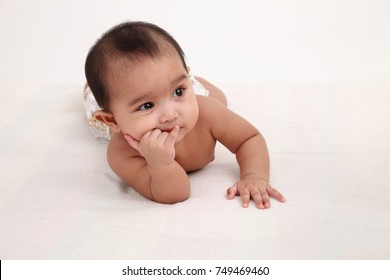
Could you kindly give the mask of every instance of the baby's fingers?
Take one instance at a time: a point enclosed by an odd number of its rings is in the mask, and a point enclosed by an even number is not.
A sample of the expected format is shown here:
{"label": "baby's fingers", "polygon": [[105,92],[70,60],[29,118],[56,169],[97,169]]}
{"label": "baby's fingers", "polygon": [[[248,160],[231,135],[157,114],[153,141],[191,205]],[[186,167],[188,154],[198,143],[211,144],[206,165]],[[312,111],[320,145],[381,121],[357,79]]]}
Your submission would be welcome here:
{"label": "baby's fingers", "polygon": [[276,199],[281,202],[285,202],[286,200],[280,192],[279,192],[275,189],[269,185],[267,187],[267,191],[270,196]]}
{"label": "baby's fingers", "polygon": [[131,136],[129,134],[125,134],[124,137],[131,147],[137,150],[138,152],[139,150],[140,142],[136,140]]}
{"label": "baby's fingers", "polygon": [[237,184],[234,184],[232,187],[228,188],[227,193],[227,198],[231,200],[232,198],[233,200],[235,196],[239,195],[241,196],[242,206],[245,208],[247,208],[249,204],[250,197],[250,193],[248,189],[245,189],[240,192],[238,190]]}
{"label": "baby's fingers", "polygon": [[265,207],[263,203],[263,199],[261,194],[258,189],[253,189],[251,192],[251,196],[256,205],[256,207],[260,209],[264,209]]}
{"label": "baby's fingers", "polygon": [[180,130],[179,126],[176,126],[170,133],[167,138],[165,142],[166,145],[170,146],[174,146],[174,145],[176,141],[176,139],[179,133],[179,128]]}
{"label": "baby's fingers", "polygon": [[240,194],[242,203],[242,207],[247,208],[249,205],[250,197],[250,193],[249,189],[244,189]]}
{"label": "baby's fingers", "polygon": [[231,200],[232,198],[233,200],[235,196],[238,195],[238,191],[237,186],[235,183],[233,186],[227,189],[227,198]]}
{"label": "baby's fingers", "polygon": [[262,191],[258,189],[253,189],[251,192],[251,196],[255,203],[257,208],[260,209],[265,209],[270,208],[270,199],[269,195],[266,191]]}

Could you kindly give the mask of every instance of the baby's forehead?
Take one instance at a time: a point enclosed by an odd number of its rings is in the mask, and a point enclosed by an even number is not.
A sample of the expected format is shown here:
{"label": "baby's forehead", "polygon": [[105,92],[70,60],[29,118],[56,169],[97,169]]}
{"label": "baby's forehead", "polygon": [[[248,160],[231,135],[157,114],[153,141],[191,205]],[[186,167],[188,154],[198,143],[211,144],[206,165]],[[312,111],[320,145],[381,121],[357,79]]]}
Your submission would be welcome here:
{"label": "baby's forehead", "polygon": [[[150,56],[139,57],[136,59],[130,59],[125,57],[112,63],[107,77],[110,99],[113,99],[122,95],[121,93],[125,92],[129,87],[132,88],[134,84],[140,85],[139,80],[144,80],[144,76],[152,76],[152,78],[160,75],[160,73],[167,74],[172,74],[174,76],[188,74],[186,67],[182,63],[179,55],[174,52],[167,52],[165,53],[154,57]],[[164,82],[169,83],[172,82],[168,78]],[[160,64],[160,67],[154,68],[155,64]],[[145,84],[144,86],[149,86]]]}
{"label": "baby's forehead", "polygon": [[177,70],[181,70],[183,69],[187,72],[186,66],[182,63],[180,57],[176,51],[167,51],[158,55],[140,55],[136,57],[131,57],[125,56],[112,60],[108,69],[108,81],[114,81],[125,76],[136,75],[139,70],[148,65],[152,64],[156,62],[164,61],[166,63],[171,63],[176,66]]}
{"label": "baby's forehead", "polygon": [[[154,53],[143,53],[145,52],[140,53],[134,52],[136,53],[130,53],[122,52],[112,57],[112,58],[109,62],[109,67],[111,71],[120,70],[118,71],[129,70],[134,70],[139,66],[149,62],[151,60],[159,60],[163,58],[167,60],[173,60],[182,61],[181,57],[174,47],[167,42],[161,45],[158,52]],[[186,63],[182,62],[183,66]]]}

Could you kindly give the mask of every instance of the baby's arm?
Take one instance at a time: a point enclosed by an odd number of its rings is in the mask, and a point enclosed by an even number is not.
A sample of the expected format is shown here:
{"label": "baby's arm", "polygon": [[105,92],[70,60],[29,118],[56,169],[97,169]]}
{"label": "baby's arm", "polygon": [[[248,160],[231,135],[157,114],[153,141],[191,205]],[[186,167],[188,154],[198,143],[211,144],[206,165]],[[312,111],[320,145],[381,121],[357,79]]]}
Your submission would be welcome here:
{"label": "baby's arm", "polygon": [[127,142],[127,150],[129,145],[139,152],[141,155],[133,155],[129,157],[124,157],[120,150],[115,152],[115,150],[108,154],[109,162],[111,167],[125,182],[147,198],[162,203],[175,203],[185,200],[189,197],[190,189],[189,179],[183,168],[174,160],[175,156],[174,144],[179,131],[179,127],[177,127],[169,133],[161,131],[157,129],[146,133],[142,137],[140,141],[135,140],[129,135],[124,135]]}
{"label": "baby's arm", "polygon": [[233,186],[228,189],[227,194],[229,199],[233,199],[237,195],[241,196],[243,207],[248,207],[250,198],[252,198],[259,209],[263,209],[271,207],[269,197],[273,197],[282,202],[286,201],[283,196],[269,184],[269,159],[267,147],[264,139],[258,131],[257,133],[245,140],[236,152],[237,161],[240,167],[240,181],[236,182]]}
{"label": "baby's arm", "polygon": [[240,195],[243,207],[248,207],[250,198],[252,198],[259,209],[270,208],[269,196],[273,197],[281,202],[285,201],[284,197],[276,190],[269,185],[269,175],[270,171],[268,150],[264,138],[254,126],[238,115],[229,110],[218,102],[209,99],[204,109],[208,112],[209,117],[212,121],[212,133],[216,139],[226,146],[229,150],[235,154],[240,168],[240,180],[227,190],[227,195],[229,199],[233,199],[236,195]]}

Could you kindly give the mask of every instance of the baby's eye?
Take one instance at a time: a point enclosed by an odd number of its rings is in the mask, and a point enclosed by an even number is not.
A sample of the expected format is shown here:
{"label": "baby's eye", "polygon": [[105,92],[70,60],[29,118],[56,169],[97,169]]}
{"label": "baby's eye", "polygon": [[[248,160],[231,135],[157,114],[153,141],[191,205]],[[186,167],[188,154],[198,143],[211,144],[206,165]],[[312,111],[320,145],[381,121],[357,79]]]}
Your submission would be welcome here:
{"label": "baby's eye", "polygon": [[180,97],[184,94],[184,90],[183,88],[179,88],[177,89],[173,92],[173,96],[176,97]]}
{"label": "baby's eye", "polygon": [[138,110],[148,110],[154,107],[154,104],[149,102],[147,103],[146,103],[141,106],[140,106]]}

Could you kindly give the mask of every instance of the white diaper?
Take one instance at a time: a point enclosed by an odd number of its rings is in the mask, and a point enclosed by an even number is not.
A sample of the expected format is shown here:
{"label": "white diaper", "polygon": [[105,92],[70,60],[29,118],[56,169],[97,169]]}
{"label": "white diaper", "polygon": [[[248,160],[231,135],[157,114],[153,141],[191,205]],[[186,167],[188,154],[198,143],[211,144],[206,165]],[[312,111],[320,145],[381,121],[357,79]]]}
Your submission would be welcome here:
{"label": "white diaper", "polygon": [[[97,103],[90,88],[86,85],[83,95],[84,105],[86,113],[87,121],[90,132],[94,137],[103,142],[108,143],[110,139],[109,131],[109,127],[104,123],[100,121],[93,116],[94,112],[102,109]],[[190,79],[191,79],[194,92],[198,95],[208,96],[209,92],[200,82],[196,80],[194,76],[190,75]]]}

